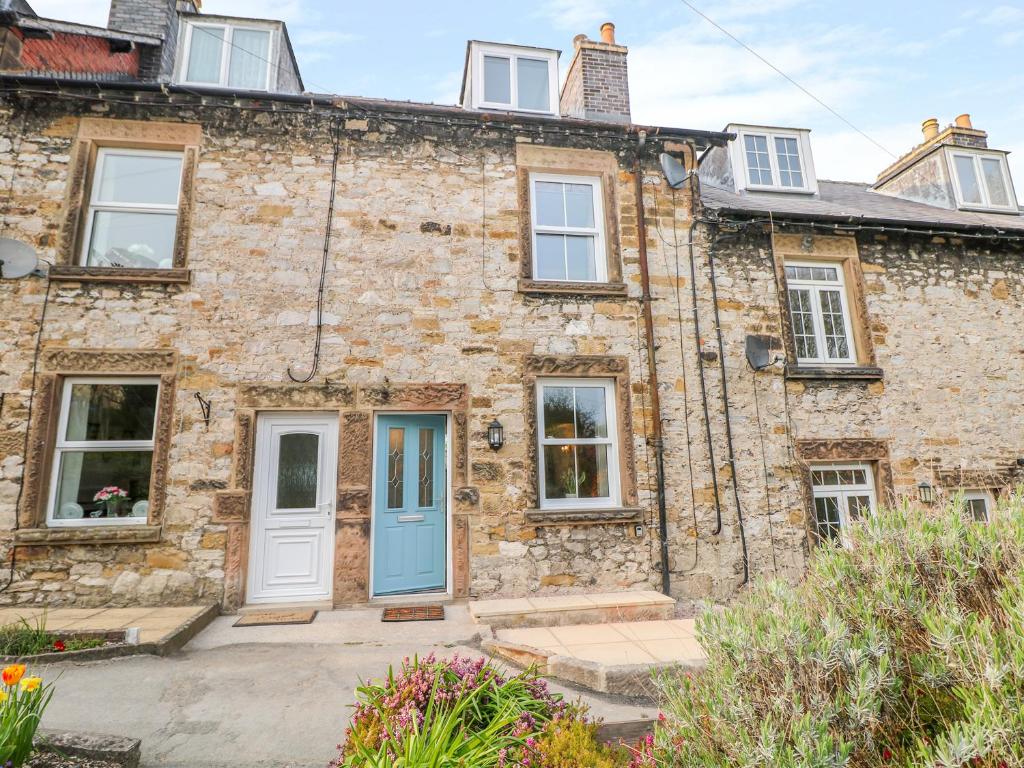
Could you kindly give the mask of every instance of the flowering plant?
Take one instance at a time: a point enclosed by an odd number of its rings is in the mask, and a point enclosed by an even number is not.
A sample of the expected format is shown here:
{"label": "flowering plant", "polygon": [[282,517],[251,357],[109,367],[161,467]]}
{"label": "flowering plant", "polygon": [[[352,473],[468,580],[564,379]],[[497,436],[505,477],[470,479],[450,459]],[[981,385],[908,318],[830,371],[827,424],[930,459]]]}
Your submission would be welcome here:
{"label": "flowering plant", "polygon": [[0,674],[4,686],[0,691],[0,765],[20,768],[32,752],[34,737],[44,711],[53,695],[53,684],[45,685],[39,676],[26,676],[26,666],[22,664],[13,664],[4,668]]}
{"label": "flowering plant", "polygon": [[96,502],[116,502],[128,499],[128,492],[120,487],[111,485],[103,488],[96,493],[92,500]]}

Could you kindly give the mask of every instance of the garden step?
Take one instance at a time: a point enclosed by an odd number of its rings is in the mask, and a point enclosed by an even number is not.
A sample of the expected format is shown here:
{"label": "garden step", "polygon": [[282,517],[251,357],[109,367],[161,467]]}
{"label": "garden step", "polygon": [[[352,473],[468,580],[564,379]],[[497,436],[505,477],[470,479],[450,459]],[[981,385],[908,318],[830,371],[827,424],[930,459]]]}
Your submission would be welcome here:
{"label": "garden step", "polygon": [[540,674],[560,679],[600,692],[628,695],[653,697],[651,675],[655,670],[674,668],[698,670],[704,667],[706,655],[696,638],[693,619],[676,619],[565,626],[541,627],[496,630],[495,638],[483,644],[483,650],[522,666],[535,666]]}
{"label": "garden step", "polygon": [[674,617],[675,599],[655,591],[624,592],[545,596],[522,598],[479,600],[469,602],[470,615],[478,624],[486,624],[495,629],[522,627],[544,627],[630,621],[669,619]]}

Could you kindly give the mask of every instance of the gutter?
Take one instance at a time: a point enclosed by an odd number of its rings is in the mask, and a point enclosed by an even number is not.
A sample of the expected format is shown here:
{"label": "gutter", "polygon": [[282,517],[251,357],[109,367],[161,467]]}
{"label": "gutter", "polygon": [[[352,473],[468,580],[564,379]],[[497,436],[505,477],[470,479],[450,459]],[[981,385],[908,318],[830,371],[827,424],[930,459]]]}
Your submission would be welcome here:
{"label": "gutter", "polygon": [[605,133],[632,136],[644,133],[650,138],[668,140],[695,140],[702,146],[723,146],[735,136],[729,133],[692,129],[626,124],[561,117],[549,117],[512,113],[468,110],[461,107],[311,93],[293,94],[180,85],[170,83],[92,80],[58,76],[4,73],[0,75],[0,84],[26,85],[59,90],[76,88],[126,92],[174,94],[232,100],[236,99],[327,107],[346,108],[351,105],[362,112],[425,115],[452,120],[459,119],[469,125],[522,125],[546,128],[553,133],[575,129],[590,133]]}

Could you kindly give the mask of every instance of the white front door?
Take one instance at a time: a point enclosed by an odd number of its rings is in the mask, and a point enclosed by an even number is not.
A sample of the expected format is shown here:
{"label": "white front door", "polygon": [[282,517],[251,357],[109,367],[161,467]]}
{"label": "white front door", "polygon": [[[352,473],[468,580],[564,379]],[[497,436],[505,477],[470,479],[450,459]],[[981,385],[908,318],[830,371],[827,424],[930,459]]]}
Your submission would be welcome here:
{"label": "white front door", "polygon": [[338,420],[336,415],[313,413],[262,414],[258,417],[252,512],[247,601],[253,603],[319,601],[332,599],[335,504],[337,476]]}

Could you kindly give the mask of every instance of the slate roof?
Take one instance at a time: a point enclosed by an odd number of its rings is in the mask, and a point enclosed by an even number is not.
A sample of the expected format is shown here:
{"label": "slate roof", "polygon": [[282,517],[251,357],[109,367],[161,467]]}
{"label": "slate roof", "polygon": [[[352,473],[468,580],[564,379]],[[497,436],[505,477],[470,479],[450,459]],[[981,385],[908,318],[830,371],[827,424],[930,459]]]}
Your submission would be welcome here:
{"label": "slate roof", "polygon": [[815,195],[746,191],[739,193],[701,181],[701,199],[706,207],[727,213],[771,215],[789,220],[805,220],[921,227],[960,230],[994,230],[1024,237],[1024,214],[990,213],[952,210],[901,199],[873,191],[867,183],[818,180],[819,193]]}

